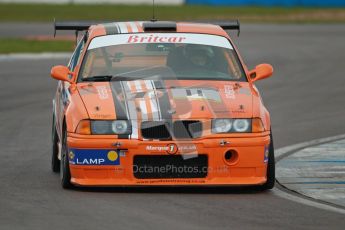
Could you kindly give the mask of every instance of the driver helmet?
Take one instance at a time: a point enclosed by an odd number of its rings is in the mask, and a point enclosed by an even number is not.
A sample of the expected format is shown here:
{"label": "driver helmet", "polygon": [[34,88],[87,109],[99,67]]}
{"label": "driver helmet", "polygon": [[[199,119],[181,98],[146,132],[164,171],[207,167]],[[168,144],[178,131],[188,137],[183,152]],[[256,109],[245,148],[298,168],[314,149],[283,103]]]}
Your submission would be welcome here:
{"label": "driver helmet", "polygon": [[201,45],[189,44],[184,47],[184,56],[193,64],[200,67],[204,67],[208,65],[209,64],[211,59],[214,57],[214,53],[211,47],[205,46],[206,45]]}

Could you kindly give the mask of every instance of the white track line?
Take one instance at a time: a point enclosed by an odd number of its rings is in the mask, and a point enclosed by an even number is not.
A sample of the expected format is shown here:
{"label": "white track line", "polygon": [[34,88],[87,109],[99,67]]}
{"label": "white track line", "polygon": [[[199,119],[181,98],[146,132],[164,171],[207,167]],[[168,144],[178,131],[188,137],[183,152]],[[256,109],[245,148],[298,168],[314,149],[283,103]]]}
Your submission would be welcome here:
{"label": "white track line", "polygon": [[[345,210],[343,209],[332,206],[314,201],[307,198],[300,197],[304,195],[299,196],[291,194],[277,188],[274,188],[272,191],[274,194],[282,198],[286,199],[306,205],[318,208],[325,210],[334,212],[342,214],[345,214]],[[317,139],[297,144],[284,147],[276,150],[275,152],[275,156],[278,157],[284,157],[285,154],[305,148],[310,146],[317,145],[342,139],[344,139],[345,138],[345,134],[341,134],[343,135],[339,135],[325,138]]]}
{"label": "white track line", "polygon": [[278,196],[282,198],[290,200],[294,202],[301,203],[301,204],[317,208],[321,209],[338,213],[343,214],[345,215],[345,210],[340,208],[321,203],[311,200],[285,192],[279,189],[275,188],[272,191],[274,195]]}
{"label": "white track line", "polygon": [[343,139],[345,139],[345,134],[341,134],[343,135],[340,135],[329,137],[317,139],[292,145],[288,146],[275,150],[275,157],[280,157],[286,154],[286,153],[294,151],[305,148],[310,146],[317,145],[321,144],[338,140]]}

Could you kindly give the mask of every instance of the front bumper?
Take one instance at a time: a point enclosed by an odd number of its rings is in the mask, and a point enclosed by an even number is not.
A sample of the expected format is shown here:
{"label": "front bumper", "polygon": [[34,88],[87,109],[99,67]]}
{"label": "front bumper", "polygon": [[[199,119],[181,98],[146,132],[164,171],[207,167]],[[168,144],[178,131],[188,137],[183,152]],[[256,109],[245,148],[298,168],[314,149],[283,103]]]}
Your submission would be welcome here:
{"label": "front bumper", "polygon": [[[262,134],[253,136],[226,138],[210,138],[201,140],[185,141],[148,141],[123,139],[103,138],[89,136],[85,136],[69,133],[67,138],[67,142],[69,150],[69,156],[71,176],[71,182],[76,185],[85,186],[185,186],[193,185],[224,186],[259,185],[265,183],[266,179],[267,158],[265,157],[270,141],[269,131]],[[200,178],[170,178],[140,179],[135,176],[135,171],[139,167],[133,167],[134,156],[157,156],[182,155],[187,159],[195,157],[199,153],[207,156],[207,171],[204,177]],[[225,153],[230,150],[235,151],[234,157],[229,160],[225,160]],[[87,154],[81,159],[76,159],[75,152],[79,156],[85,153]],[[178,150],[172,149],[171,145],[176,146]]]}

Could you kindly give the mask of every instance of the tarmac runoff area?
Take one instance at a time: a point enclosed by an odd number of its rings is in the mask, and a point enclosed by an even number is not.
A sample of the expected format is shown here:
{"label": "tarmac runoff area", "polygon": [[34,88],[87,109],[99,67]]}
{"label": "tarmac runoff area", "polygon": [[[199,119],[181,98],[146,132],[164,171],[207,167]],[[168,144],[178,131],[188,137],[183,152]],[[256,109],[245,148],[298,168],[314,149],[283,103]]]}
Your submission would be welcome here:
{"label": "tarmac runoff area", "polygon": [[345,207],[345,139],[340,140],[314,146],[305,148],[295,152],[277,162],[277,168],[276,177],[280,184],[290,190],[311,198],[334,204],[340,206]]}

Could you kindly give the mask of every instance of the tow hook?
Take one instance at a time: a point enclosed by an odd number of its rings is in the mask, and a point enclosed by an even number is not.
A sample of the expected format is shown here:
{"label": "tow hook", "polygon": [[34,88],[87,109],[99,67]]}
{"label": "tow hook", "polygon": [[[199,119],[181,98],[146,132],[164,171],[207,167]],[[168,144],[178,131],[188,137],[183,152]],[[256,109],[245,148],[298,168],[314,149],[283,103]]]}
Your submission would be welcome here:
{"label": "tow hook", "polygon": [[220,146],[225,146],[230,144],[230,142],[229,141],[221,140],[220,142]]}

